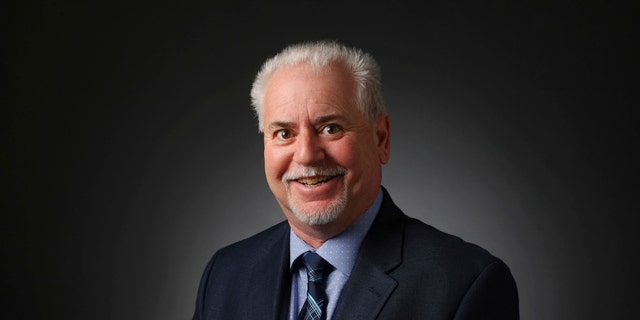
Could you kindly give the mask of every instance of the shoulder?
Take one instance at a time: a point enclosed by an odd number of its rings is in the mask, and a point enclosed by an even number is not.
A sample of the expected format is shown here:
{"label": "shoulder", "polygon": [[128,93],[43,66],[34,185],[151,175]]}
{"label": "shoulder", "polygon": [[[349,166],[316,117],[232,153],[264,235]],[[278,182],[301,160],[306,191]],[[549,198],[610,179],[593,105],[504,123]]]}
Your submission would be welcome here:
{"label": "shoulder", "polygon": [[203,296],[205,293],[210,297],[224,297],[225,300],[231,296],[228,290],[229,288],[248,287],[252,273],[253,274],[255,264],[278,264],[283,262],[288,250],[288,242],[289,228],[287,223],[283,222],[278,224],[255,235],[220,249],[215,253],[209,261],[203,273],[200,286]]}
{"label": "shoulder", "polygon": [[461,238],[442,231],[417,219],[408,216],[399,208],[395,204],[384,188],[385,194],[382,206],[377,220],[378,224],[374,232],[386,238],[401,242],[402,257],[403,263],[414,265],[427,264],[431,267],[447,270],[456,270],[462,268],[471,273],[479,273],[487,266],[500,260],[484,249],[475,244],[465,241]]}
{"label": "shoulder", "polygon": [[286,238],[288,239],[289,231],[289,227],[288,222],[284,221],[252,236],[229,245],[218,250],[212,259],[218,262],[225,261],[231,261],[235,262],[267,253],[275,244],[282,241]]}
{"label": "shoulder", "polygon": [[[502,260],[480,246],[467,242],[460,238],[446,233],[412,218],[405,217],[405,242],[403,255],[404,259],[403,264],[405,272],[399,271],[397,278],[399,283],[419,283],[419,286],[426,286],[437,289],[437,293],[430,295],[431,299],[443,306],[442,313],[456,313],[456,319],[518,319],[519,309],[517,286],[509,268]],[[421,290],[417,286],[411,290]]]}
{"label": "shoulder", "polygon": [[384,315],[400,314],[405,311],[407,301],[414,301],[411,314],[424,314],[426,318],[441,316],[448,318],[455,316],[461,319],[518,319],[518,296],[515,281],[507,265],[500,259],[482,247],[437,229],[416,219],[407,216],[395,206],[387,212],[387,222],[396,221],[395,235],[400,234],[402,239],[398,248],[401,253],[400,263],[387,274],[398,283],[394,294],[390,299]]}
{"label": "shoulder", "polygon": [[466,241],[457,236],[452,235],[439,230],[416,219],[410,217],[404,216],[404,246],[405,258],[410,260],[429,260],[429,264],[439,264],[445,267],[459,266],[463,265],[471,269],[481,270],[485,267],[500,260],[488,251],[480,246]]}
{"label": "shoulder", "polygon": [[[239,319],[254,318],[248,315],[249,309],[240,302],[254,299],[255,307],[263,307],[269,305],[269,303],[251,296],[257,284],[274,290],[278,285],[279,274],[284,274],[288,256],[289,227],[287,223],[283,222],[255,235],[220,249],[213,255],[203,273],[198,291],[194,319],[218,319],[235,318]],[[274,276],[266,278],[262,277],[262,272]]]}

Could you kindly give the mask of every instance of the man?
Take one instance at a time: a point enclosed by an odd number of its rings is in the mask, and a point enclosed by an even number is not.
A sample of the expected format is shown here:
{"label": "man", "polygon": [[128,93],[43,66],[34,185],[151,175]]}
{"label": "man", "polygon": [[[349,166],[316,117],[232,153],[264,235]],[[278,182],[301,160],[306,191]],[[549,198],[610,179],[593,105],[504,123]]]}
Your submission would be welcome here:
{"label": "man", "polygon": [[516,286],[508,268],[503,262],[482,249],[406,216],[393,203],[388,192],[381,187],[382,167],[390,158],[390,122],[382,98],[378,65],[370,55],[334,42],[318,42],[291,46],[266,62],[254,81],[251,97],[264,137],[264,156],[266,179],[288,221],[218,251],[206,267],[199,290],[193,319],[518,319],[518,302]]}

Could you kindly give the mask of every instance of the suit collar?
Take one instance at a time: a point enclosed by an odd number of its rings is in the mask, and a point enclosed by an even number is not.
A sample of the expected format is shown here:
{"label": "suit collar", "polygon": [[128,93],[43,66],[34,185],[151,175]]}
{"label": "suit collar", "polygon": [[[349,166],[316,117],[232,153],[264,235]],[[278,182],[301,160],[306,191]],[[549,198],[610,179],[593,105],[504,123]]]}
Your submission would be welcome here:
{"label": "suit collar", "polygon": [[383,188],[384,196],[381,208],[369,232],[363,242],[351,275],[344,287],[334,314],[333,319],[374,319],[380,311],[397,285],[396,281],[387,274],[402,263],[402,244],[404,223],[402,218],[404,214],[394,204],[387,191]]}

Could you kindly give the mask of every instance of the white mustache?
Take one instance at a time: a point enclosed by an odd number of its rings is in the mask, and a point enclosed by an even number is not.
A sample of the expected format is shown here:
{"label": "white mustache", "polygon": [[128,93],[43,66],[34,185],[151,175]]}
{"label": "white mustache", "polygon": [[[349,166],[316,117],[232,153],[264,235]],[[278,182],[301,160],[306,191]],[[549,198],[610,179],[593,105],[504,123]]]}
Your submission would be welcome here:
{"label": "white mustache", "polygon": [[313,177],[320,176],[341,176],[347,174],[347,169],[343,167],[338,166],[333,168],[307,167],[301,167],[291,171],[288,171],[283,174],[282,181],[283,183],[287,183],[289,181],[295,180],[303,178]]}

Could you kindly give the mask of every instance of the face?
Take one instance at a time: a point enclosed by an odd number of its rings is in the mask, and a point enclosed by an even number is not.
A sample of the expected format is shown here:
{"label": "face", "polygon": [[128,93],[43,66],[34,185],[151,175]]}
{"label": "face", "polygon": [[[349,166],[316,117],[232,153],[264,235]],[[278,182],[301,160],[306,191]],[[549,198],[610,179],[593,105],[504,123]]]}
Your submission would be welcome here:
{"label": "face", "polygon": [[325,70],[315,70],[305,64],[279,69],[269,80],[265,89],[264,106],[264,147],[265,169],[268,184],[292,226],[320,226],[325,225],[348,226],[354,221],[373,203],[381,183],[381,165],[387,162],[389,154],[389,122],[386,115],[372,122],[355,105],[355,82],[341,66],[337,65]]}

